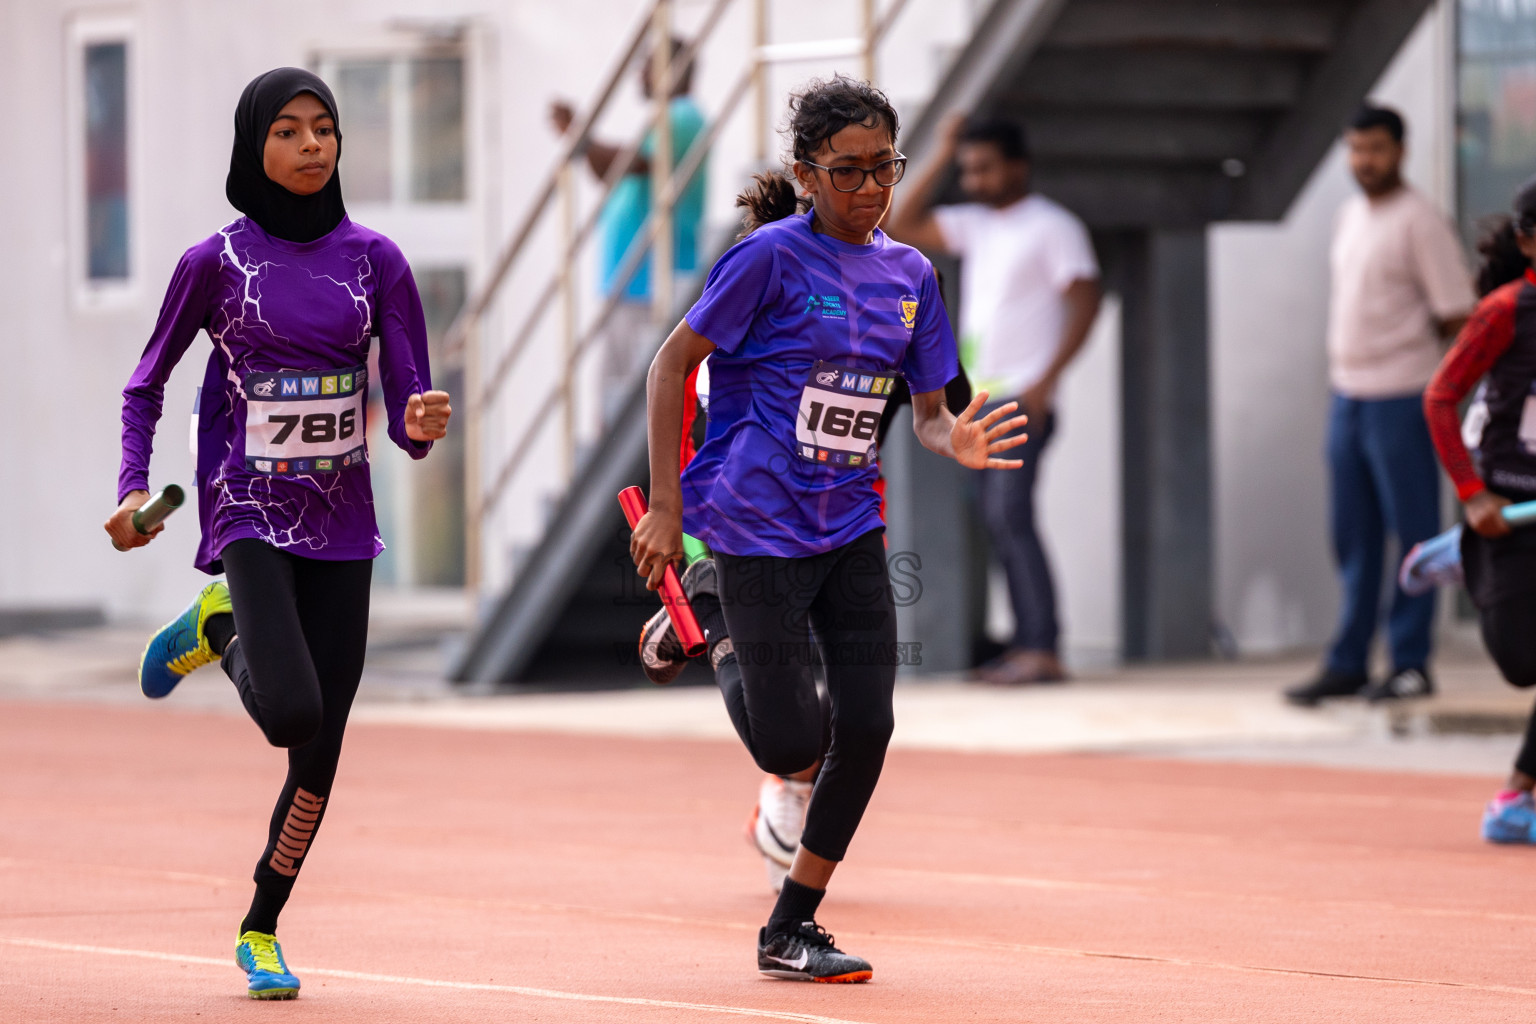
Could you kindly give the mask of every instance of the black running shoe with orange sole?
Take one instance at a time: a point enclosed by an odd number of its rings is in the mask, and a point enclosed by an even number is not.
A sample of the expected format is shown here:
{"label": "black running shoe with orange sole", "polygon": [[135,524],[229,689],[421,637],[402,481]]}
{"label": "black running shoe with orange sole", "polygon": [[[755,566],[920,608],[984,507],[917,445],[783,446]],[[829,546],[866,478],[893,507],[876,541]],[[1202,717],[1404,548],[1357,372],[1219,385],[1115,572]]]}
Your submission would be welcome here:
{"label": "black running shoe with orange sole", "polygon": [[834,937],[813,921],[804,921],[795,931],[768,936],[766,928],[760,930],[758,948],[759,972],[766,976],[782,979],[829,983],[856,983],[872,980],[871,964],[861,958],[843,953],[834,946]]}

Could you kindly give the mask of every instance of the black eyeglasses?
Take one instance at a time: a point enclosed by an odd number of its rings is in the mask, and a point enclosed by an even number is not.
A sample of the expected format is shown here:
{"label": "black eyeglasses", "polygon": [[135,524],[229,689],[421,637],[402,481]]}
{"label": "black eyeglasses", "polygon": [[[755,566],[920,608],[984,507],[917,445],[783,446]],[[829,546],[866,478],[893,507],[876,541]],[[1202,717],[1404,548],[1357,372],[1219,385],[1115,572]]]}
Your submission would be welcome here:
{"label": "black eyeglasses", "polygon": [[802,159],[801,163],[827,172],[833,188],[838,192],[850,193],[859,191],[868,177],[873,176],[876,184],[884,188],[891,188],[903,178],[907,160],[905,156],[899,155],[894,158],[884,161],[869,169],[848,165],[830,167]]}

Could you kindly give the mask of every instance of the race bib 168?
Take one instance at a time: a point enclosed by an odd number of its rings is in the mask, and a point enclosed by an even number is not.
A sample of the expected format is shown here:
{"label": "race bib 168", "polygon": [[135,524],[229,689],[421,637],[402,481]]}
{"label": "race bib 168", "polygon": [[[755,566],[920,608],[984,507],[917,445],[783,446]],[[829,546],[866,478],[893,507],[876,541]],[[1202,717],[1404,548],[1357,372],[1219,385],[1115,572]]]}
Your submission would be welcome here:
{"label": "race bib 168", "polygon": [[882,414],[897,379],[892,373],[874,373],[817,361],[803,390],[797,417],[796,449],[803,460],[851,468],[867,466],[876,459],[875,440]]}

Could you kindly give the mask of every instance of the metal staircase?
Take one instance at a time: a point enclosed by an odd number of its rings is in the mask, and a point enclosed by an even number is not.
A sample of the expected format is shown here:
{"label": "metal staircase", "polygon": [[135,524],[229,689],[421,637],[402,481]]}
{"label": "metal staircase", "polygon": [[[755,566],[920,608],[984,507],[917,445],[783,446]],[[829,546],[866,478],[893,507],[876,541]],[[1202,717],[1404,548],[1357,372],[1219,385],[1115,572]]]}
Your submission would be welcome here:
{"label": "metal staircase", "polygon": [[985,109],[1019,118],[1029,127],[1035,150],[1038,188],[1077,212],[1094,229],[1195,226],[1230,220],[1273,220],[1281,218],[1352,113],[1429,7],[1430,0],[1041,0],[997,4],[949,75],[907,145],[921,150],[938,109]]}

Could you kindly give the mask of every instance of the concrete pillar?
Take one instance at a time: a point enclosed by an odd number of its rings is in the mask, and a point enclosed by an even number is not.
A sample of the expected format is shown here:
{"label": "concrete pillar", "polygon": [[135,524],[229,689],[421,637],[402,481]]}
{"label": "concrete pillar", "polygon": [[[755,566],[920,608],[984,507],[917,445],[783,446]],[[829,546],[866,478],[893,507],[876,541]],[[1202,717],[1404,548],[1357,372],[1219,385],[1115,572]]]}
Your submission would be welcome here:
{"label": "concrete pillar", "polygon": [[1140,231],[1121,235],[1109,246],[1112,285],[1123,298],[1123,487],[1125,656],[1130,659],[1151,660],[1207,657],[1211,650],[1213,539],[1209,382],[1209,315],[1206,229],[1199,228]]}
{"label": "concrete pillar", "polygon": [[899,640],[920,645],[921,664],[902,666],[902,675],[926,675],[960,672],[969,669],[975,646],[983,631],[985,610],[985,559],[967,496],[971,471],[922,447],[913,434],[910,408],[899,410],[879,456],[887,483],[887,552],[896,604]]}

